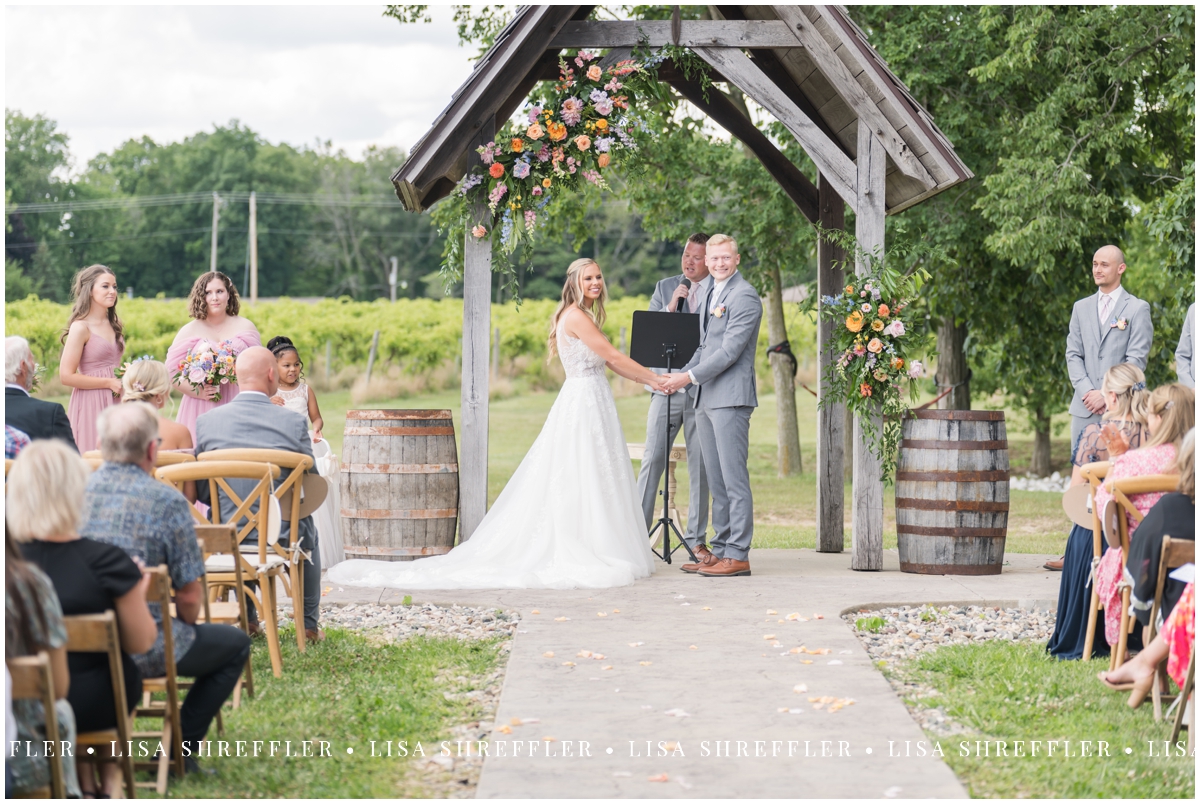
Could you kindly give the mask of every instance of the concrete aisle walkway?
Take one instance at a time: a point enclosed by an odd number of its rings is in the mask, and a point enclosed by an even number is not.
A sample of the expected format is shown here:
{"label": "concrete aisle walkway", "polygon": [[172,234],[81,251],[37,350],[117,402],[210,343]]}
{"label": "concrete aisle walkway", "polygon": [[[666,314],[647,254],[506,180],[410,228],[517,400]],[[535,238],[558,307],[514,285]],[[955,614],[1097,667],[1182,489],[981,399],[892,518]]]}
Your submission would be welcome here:
{"label": "concrete aisle walkway", "polygon": [[[1013,555],[999,577],[927,576],[899,573],[896,551],[885,552],[885,572],[849,572],[849,555],[799,550],[753,551],[751,578],[705,579],[660,564],[655,575],[630,587],[605,590],[428,592],[413,598],[443,603],[496,605],[519,611],[523,618],[514,641],[496,723],[535,719],[538,723],[512,726],[512,735],[494,732],[477,793],[478,797],[966,797],[966,792],[942,760],[919,753],[927,739],[839,615],[844,610],[881,604],[958,603],[1053,607],[1061,576],[1040,569],[1047,556]],[[400,602],[405,591],[356,589],[333,590],[322,602]],[[813,709],[808,697],[852,698],[856,702],[833,712]],[[601,661],[577,656],[582,650],[605,655]],[[828,654],[789,653],[802,645]],[[943,752],[958,751],[957,743],[942,741]],[[809,619],[786,621],[792,612]]]}

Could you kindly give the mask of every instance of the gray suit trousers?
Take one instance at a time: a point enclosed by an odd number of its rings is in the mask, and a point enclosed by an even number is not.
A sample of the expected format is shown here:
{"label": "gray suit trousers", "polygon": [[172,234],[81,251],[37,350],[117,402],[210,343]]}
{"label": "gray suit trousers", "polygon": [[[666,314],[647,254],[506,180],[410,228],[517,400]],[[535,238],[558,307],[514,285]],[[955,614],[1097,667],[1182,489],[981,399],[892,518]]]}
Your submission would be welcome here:
{"label": "gray suit trousers", "polygon": [[753,502],[748,469],[748,443],[750,418],[755,409],[749,405],[736,407],[700,408],[696,410],[697,429],[713,501],[712,518],[714,534],[710,549],[717,557],[746,561],[753,537]]}
{"label": "gray suit trousers", "polygon": [[[687,394],[681,393],[673,396],[671,402],[670,440],[672,446],[682,424],[687,454],[689,481],[688,526],[684,537],[693,548],[706,544],[709,491],[700,442],[696,430],[696,413]],[[637,483],[648,528],[661,516],[662,502],[658,494],[665,469],[663,446],[666,431],[667,397],[661,394],[654,393],[648,411],[645,453],[638,476]]]}

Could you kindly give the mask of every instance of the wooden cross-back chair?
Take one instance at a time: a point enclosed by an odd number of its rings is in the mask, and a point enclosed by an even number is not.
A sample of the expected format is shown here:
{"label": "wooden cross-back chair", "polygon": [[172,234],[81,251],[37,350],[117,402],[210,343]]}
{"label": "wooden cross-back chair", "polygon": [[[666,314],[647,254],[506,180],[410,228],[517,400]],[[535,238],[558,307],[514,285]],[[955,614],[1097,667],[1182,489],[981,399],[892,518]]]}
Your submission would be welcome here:
{"label": "wooden cross-back chair", "polygon": [[[188,481],[208,485],[210,505],[207,519],[194,505],[191,510],[199,525],[220,525],[222,517],[220,495],[224,494],[235,507],[230,523],[236,527],[238,550],[231,554],[215,554],[205,562],[208,596],[223,589],[232,589],[257,610],[265,631],[274,676],[281,677],[282,660],[278,637],[276,601],[276,578],[282,578],[287,567],[287,559],[277,554],[267,546],[278,530],[272,530],[270,513],[273,481],[280,473],[279,467],[273,464],[242,461],[200,461],[157,469],[156,477],[180,490]],[[243,497],[230,486],[229,480],[250,480],[255,484]],[[245,540],[253,531],[259,534],[256,546],[245,545]],[[257,591],[249,585],[253,581],[257,582]]]}
{"label": "wooden cross-back chair", "polygon": [[[1148,493],[1167,493],[1177,490],[1179,482],[1179,475],[1156,474],[1131,477],[1105,481],[1116,506],[1116,537],[1119,541],[1123,565],[1128,558],[1130,542],[1129,517],[1139,523],[1145,518],[1129,498],[1133,495]],[[1131,587],[1123,578],[1118,585],[1120,593],[1120,627],[1118,644],[1110,655],[1110,671],[1114,670],[1126,661],[1128,637],[1137,621],[1130,613]],[[1113,523],[1105,523],[1110,529]]]}
{"label": "wooden cross-back chair", "polygon": [[[206,567],[210,558],[221,555],[234,557],[239,549],[234,525],[226,523],[221,525],[196,525],[196,535]],[[245,595],[235,593],[233,601],[211,600],[207,593],[204,597],[204,622],[209,623],[232,625],[249,634]],[[254,695],[252,661],[248,658],[243,674],[234,689],[232,697],[232,707],[236,710],[240,705],[243,686],[250,697]],[[244,587],[243,567],[241,561],[231,561],[237,589]],[[218,732],[223,733],[223,724],[218,711]]]}
{"label": "wooden cross-back chair", "polygon": [[313,459],[307,455],[280,450],[247,448],[243,449],[225,449],[208,451],[197,456],[200,463],[220,461],[246,461],[272,464],[290,472],[274,489],[272,493],[279,502],[281,518],[290,523],[289,543],[286,548],[277,542],[268,546],[278,555],[287,560],[289,569],[286,590],[292,602],[297,646],[302,654],[306,649],[306,637],[304,625],[304,581],[303,563],[308,557],[300,547],[299,527],[302,499],[298,489],[302,489],[306,473],[315,466]]}
{"label": "wooden cross-back chair", "polygon": [[[196,458],[191,454],[178,452],[164,451],[160,450],[157,454],[156,459],[156,468],[184,463],[195,462]],[[84,459],[103,459],[100,450],[90,450],[81,454]]]}
{"label": "wooden cross-back chair", "polygon": [[[1111,468],[1111,461],[1103,461],[1086,464],[1081,467],[1081,473],[1089,485],[1089,505],[1092,515],[1093,543],[1093,557],[1092,568],[1093,574],[1103,552],[1104,538],[1101,519],[1102,512],[1098,511],[1094,502],[1096,492]],[[1090,660],[1093,651],[1098,614],[1103,607],[1095,586],[1094,577],[1089,581],[1091,588],[1089,602],[1084,652],[1082,657],[1084,661]]]}
{"label": "wooden cross-back chair", "polygon": [[[1157,623],[1162,606],[1164,590],[1167,577],[1172,571],[1190,563],[1195,563],[1195,541],[1164,536],[1162,541],[1156,586],[1145,640],[1147,645],[1153,640],[1157,632]],[[1152,688],[1155,721],[1162,721],[1162,705],[1164,701],[1174,700],[1176,696],[1163,694],[1162,690],[1167,682],[1166,663],[1165,658],[1155,668],[1155,682]],[[1179,705],[1184,706],[1184,698]]]}
{"label": "wooden cross-back chair", "polygon": [[[171,589],[167,566],[161,565],[150,570],[150,581],[146,594],[147,603],[160,603],[163,618],[162,629],[165,672],[161,677],[143,679],[143,702],[135,711],[135,717],[162,719],[161,730],[146,732],[134,732],[131,736],[134,741],[143,739],[162,744],[164,751],[156,760],[134,763],[137,770],[149,770],[156,773],[155,781],[137,783],[138,787],[153,788],[161,795],[166,793],[168,774],[173,765],[176,777],[181,779],[185,772],[182,743],[180,707],[180,693],[174,651],[173,631],[170,619]],[[164,699],[159,701],[152,700],[155,693],[164,694]]]}
{"label": "wooden cross-back chair", "polygon": [[6,660],[12,686],[12,700],[36,700],[42,703],[45,716],[45,728],[46,740],[54,746],[54,750],[45,757],[49,765],[50,783],[48,787],[17,796],[24,798],[65,798],[65,781],[60,751],[62,744],[59,739],[53,674],[49,652],[41,651],[34,656],[16,657]]}
{"label": "wooden cross-back chair", "polygon": [[[93,757],[103,762],[116,762],[121,769],[127,798],[136,798],[133,756],[127,749],[112,753],[111,745],[126,746],[130,738],[129,703],[126,699],[124,676],[117,619],[115,612],[110,610],[100,614],[76,615],[63,617],[67,633],[67,653],[105,653],[107,657],[112,684],[116,726],[112,729],[77,734],[77,761]],[[89,747],[94,753],[88,754]]]}

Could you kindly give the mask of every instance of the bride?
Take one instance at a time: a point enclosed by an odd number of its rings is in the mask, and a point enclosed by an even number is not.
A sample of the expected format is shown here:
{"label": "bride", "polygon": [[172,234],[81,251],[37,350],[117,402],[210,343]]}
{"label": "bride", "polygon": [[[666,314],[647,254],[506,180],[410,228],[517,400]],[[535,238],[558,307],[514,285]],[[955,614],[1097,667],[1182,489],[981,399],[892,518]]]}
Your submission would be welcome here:
{"label": "bride", "polygon": [[470,538],[447,554],[406,562],[347,560],[328,571],[327,580],[344,585],[409,589],[600,588],[625,585],[653,573],[654,565],[624,437],[605,372],[606,366],[625,378],[662,389],[662,378],[619,352],[602,334],[607,293],[600,267],[592,259],[579,259],[569,265],[560,303],[551,322],[548,344],[550,357],[558,353],[567,377],[538,437],[497,500]]}

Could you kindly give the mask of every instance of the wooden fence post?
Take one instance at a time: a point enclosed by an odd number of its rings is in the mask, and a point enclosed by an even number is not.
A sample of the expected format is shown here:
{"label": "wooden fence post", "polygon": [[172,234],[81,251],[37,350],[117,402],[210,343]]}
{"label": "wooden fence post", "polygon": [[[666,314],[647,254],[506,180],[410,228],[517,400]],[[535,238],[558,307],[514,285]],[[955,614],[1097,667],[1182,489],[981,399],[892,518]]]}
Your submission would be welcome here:
{"label": "wooden fence post", "polygon": [[[844,548],[844,439],[845,405],[841,403],[819,404],[817,428],[817,550],[821,552],[842,552]],[[845,257],[842,249],[823,237],[818,244],[818,305],[825,295],[837,297],[843,290],[844,272],[841,264]],[[818,176],[819,221],[822,228],[828,230],[845,230],[845,205],[826,178]],[[819,317],[817,332],[819,402],[824,402],[826,391],[826,372],[835,359],[830,346],[836,322]]]}
{"label": "wooden fence post", "polygon": [[330,371],[332,348],[331,340],[326,340],[324,371],[324,377],[326,388],[329,389],[330,375]]}
{"label": "wooden fence post", "polygon": [[[882,570],[883,556],[883,488],[880,461],[871,450],[862,428],[862,422],[859,418],[855,423],[853,494],[852,551],[851,570]],[[856,274],[861,275],[871,272],[870,257],[883,258],[885,242],[885,181],[886,153],[872,127],[860,121],[858,132],[857,175],[856,235],[859,252],[856,262]],[[872,420],[877,432],[881,432],[883,423],[881,414],[872,414]]]}
{"label": "wooden fence post", "polygon": [[369,353],[366,371],[366,383],[369,392],[369,384],[376,356],[380,332],[377,328],[374,333]]}

